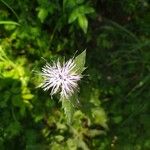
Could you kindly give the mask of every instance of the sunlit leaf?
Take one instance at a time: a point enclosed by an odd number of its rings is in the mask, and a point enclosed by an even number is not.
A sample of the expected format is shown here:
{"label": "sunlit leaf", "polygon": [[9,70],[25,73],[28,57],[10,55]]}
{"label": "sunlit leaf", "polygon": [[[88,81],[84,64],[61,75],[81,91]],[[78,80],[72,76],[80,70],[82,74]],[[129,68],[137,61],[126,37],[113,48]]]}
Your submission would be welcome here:
{"label": "sunlit leaf", "polygon": [[68,22],[71,23],[75,21],[78,17],[79,16],[79,12],[76,10],[74,10],[69,17],[69,18]]}
{"label": "sunlit leaf", "polygon": [[23,99],[27,99],[28,100],[33,98],[35,96],[31,94],[24,94],[23,97]]}
{"label": "sunlit leaf", "polygon": [[8,24],[20,26],[20,24],[16,22],[12,21],[0,21],[0,24]]}
{"label": "sunlit leaf", "polygon": [[62,105],[62,107],[66,116],[68,124],[71,124],[72,123],[72,119],[74,112],[74,107],[70,100],[63,98],[61,99]]}
{"label": "sunlit leaf", "polygon": [[88,21],[85,15],[81,15],[78,17],[78,21],[79,25],[85,34],[86,32],[87,34],[88,22]]}
{"label": "sunlit leaf", "polygon": [[77,73],[81,74],[85,69],[86,53],[86,50],[83,51],[83,52],[76,57],[75,58],[75,62],[76,66],[75,69]]}
{"label": "sunlit leaf", "polygon": [[84,5],[80,5],[82,6],[79,6],[74,9],[73,10],[69,17],[69,18],[68,22],[71,23],[75,21],[77,18],[78,20],[80,16],[81,19],[83,15],[86,19],[85,14],[89,14],[94,12],[94,9],[91,7]]}
{"label": "sunlit leaf", "polygon": [[48,14],[48,11],[44,8],[40,8],[38,13],[38,17],[42,23],[43,23]]}

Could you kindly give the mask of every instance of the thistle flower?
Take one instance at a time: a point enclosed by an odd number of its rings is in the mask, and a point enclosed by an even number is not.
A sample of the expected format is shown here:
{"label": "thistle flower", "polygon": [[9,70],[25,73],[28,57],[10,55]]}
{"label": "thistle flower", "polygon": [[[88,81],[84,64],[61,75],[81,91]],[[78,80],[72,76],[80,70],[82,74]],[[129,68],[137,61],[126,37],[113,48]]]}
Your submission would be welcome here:
{"label": "thistle flower", "polygon": [[71,59],[65,63],[61,64],[59,60],[51,65],[48,62],[42,69],[42,74],[41,72],[43,79],[44,77],[44,82],[42,83],[42,87],[44,91],[51,89],[51,97],[53,94],[60,93],[60,96],[67,99],[73,94],[78,87],[78,86],[77,82],[82,78],[81,74],[78,74],[75,69],[76,65],[73,59]]}

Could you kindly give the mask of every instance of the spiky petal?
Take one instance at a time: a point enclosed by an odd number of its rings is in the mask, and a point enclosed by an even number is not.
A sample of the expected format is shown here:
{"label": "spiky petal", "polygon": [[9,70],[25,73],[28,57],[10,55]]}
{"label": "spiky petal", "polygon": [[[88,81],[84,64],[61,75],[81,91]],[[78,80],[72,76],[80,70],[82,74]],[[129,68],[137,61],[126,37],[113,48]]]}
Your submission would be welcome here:
{"label": "spiky petal", "polygon": [[54,65],[50,65],[48,62],[42,69],[42,73],[41,73],[44,79],[44,81],[42,85],[43,90],[46,91],[50,89],[51,89],[51,93],[49,94],[53,95],[59,92],[60,92],[61,97],[63,97],[67,99],[71,96],[78,87],[78,82],[82,77],[81,75],[76,73],[75,68],[76,65],[75,64],[73,59],[71,59],[65,63],[61,64],[59,60],[55,63],[52,64]]}

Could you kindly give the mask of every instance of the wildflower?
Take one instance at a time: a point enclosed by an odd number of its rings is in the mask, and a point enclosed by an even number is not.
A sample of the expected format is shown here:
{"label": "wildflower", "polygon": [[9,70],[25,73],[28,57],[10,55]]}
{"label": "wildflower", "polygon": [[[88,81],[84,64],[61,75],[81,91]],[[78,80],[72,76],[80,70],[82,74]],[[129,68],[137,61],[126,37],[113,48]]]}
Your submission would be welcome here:
{"label": "wildflower", "polygon": [[76,73],[75,66],[76,68],[76,65],[73,59],[71,59],[65,63],[61,64],[59,60],[51,65],[48,62],[42,69],[42,73],[41,73],[44,79],[44,82],[42,83],[42,87],[44,91],[51,89],[51,93],[50,94],[52,95],[57,93],[60,92],[61,97],[68,99],[75,91],[78,87],[78,86],[77,82],[82,78],[81,74]]}

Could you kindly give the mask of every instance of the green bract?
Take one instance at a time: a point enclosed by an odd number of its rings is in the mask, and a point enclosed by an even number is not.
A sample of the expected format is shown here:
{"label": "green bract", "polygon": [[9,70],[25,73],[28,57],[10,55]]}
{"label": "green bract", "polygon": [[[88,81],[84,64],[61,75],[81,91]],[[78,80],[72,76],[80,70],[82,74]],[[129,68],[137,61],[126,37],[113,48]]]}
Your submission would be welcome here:
{"label": "green bract", "polygon": [[[70,97],[68,98],[70,99],[60,98],[60,99],[62,103],[62,108],[63,108],[67,118],[69,125],[72,121],[73,115],[76,108],[77,108],[77,104],[79,100],[78,99],[78,94],[77,90],[79,89],[76,89],[75,93]],[[82,73],[85,69],[86,54],[86,50],[83,51],[83,52],[74,58],[75,65],[74,72],[75,70],[78,74],[82,74]]]}

